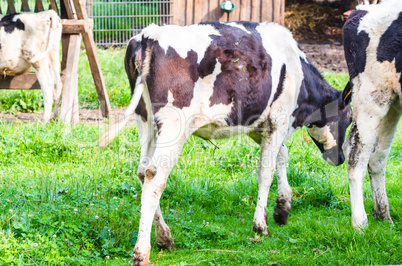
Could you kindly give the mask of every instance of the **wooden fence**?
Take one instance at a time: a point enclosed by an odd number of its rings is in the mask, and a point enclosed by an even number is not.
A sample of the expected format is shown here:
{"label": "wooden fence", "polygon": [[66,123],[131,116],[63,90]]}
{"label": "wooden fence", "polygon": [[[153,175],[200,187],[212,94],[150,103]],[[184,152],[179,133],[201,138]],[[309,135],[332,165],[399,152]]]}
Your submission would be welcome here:
{"label": "wooden fence", "polygon": [[246,21],[261,22],[265,21],[272,22],[276,22],[280,24],[284,24],[284,18],[285,0],[230,0],[235,5],[235,9],[231,13],[227,13],[220,9],[220,4],[225,0],[174,0],[172,6],[173,24],[179,25],[183,26],[206,21],[219,21],[224,22],[241,20]]}

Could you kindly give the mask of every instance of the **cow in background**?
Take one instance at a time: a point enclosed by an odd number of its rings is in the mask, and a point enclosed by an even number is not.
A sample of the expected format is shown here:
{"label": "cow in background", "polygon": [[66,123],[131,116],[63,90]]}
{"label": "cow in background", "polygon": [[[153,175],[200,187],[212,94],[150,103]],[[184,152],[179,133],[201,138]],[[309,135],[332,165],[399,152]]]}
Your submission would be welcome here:
{"label": "cow in background", "polygon": [[245,133],[262,146],[258,174],[259,191],[253,222],[253,231],[267,236],[267,200],[275,169],[278,177],[278,195],[273,217],[278,224],[285,224],[290,210],[292,194],[286,175],[288,153],[285,142],[295,130],[305,126],[327,162],[333,165],[340,165],[344,160],[342,149],[346,129],[351,121],[351,106],[343,106],[342,93],[329,86],[318,71],[309,61],[287,29],[274,23],[233,22],[229,23],[211,22],[183,27],[171,25],[160,27],[152,24],[129,42],[125,59],[125,65],[133,95],[125,114],[125,119],[108,129],[99,140],[101,146],[107,146],[135,113],[140,140],[141,151],[138,175],[142,185],[141,214],[139,233],[133,256],[136,265],[149,265],[150,237],[153,219],[155,223],[156,240],[158,247],[169,250],[176,248],[169,229],[163,219],[159,201],[169,174],[175,163],[187,138],[193,134],[205,139],[224,138]]}
{"label": "cow in background", "polygon": [[343,28],[345,56],[348,66],[350,77],[350,82],[344,93],[347,99],[352,92],[353,109],[353,124],[344,147],[346,158],[349,178],[352,215],[352,226],[359,228],[367,226],[367,215],[364,209],[363,194],[363,181],[368,169],[371,185],[371,189],[374,205],[374,216],[380,219],[385,219],[392,223],[385,186],[385,174],[388,155],[391,147],[402,112],[402,93],[401,89],[402,79],[401,73],[402,69],[402,0],[384,0],[379,5],[360,6],[350,16]]}
{"label": "cow in background", "polygon": [[60,61],[59,56],[62,27],[61,20],[55,11],[51,10],[38,13],[24,13],[7,15],[1,18],[0,23],[0,78],[4,76],[15,76],[23,74],[27,72],[33,67],[35,71],[42,90],[44,101],[44,113],[43,120],[48,122],[51,118],[51,114],[53,102],[55,101],[54,116],[57,117],[62,85],[60,77]]}

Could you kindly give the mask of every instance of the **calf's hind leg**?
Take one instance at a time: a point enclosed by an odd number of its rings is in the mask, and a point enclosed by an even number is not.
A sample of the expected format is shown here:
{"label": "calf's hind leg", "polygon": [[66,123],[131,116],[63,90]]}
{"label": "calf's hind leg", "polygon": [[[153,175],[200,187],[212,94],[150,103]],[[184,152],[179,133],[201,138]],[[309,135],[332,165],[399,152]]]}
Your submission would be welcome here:
{"label": "calf's hind leg", "polygon": [[353,227],[358,228],[366,227],[368,223],[367,216],[364,208],[363,191],[363,182],[367,171],[368,163],[378,138],[379,130],[381,126],[381,122],[389,111],[389,105],[380,105],[375,95],[367,94],[365,90],[360,90],[361,88],[370,89],[369,91],[377,91],[371,81],[365,81],[365,83],[355,87],[352,102],[354,102],[354,121],[346,141],[344,149],[346,154],[346,158],[349,180],[351,206],[352,216],[351,223]]}
{"label": "calf's hind leg", "polygon": [[[137,174],[139,178],[142,186],[145,179],[145,170],[150,163],[150,160],[154,153],[156,144],[154,134],[150,134],[150,130],[149,125],[141,120],[141,118],[138,118],[137,121],[139,136],[141,145],[140,163],[138,167]],[[159,249],[171,251],[176,249],[170,230],[168,226],[164,221],[159,203],[154,216],[155,232],[156,243]]]}
{"label": "calf's hind leg", "polygon": [[[156,147],[150,161],[150,165],[145,170],[145,175],[142,188],[141,209],[141,215],[139,228],[139,232],[136,244],[134,248],[133,255],[134,265],[149,265],[149,258],[151,246],[150,243],[150,236],[152,225],[152,221],[155,217],[161,217],[159,205],[160,197],[166,186],[167,179],[170,172],[177,160],[181,151],[183,145],[186,139],[184,134],[179,135],[179,131],[175,136],[179,136],[174,143],[171,141],[170,137],[174,131],[174,127],[165,128],[167,124],[164,124],[156,142]],[[163,219],[158,221],[160,224],[164,224]],[[167,147],[166,143],[172,143]],[[162,146],[165,142],[165,147]]]}
{"label": "calf's hind leg", "polygon": [[45,57],[45,58],[33,64],[32,64],[36,72],[37,77],[40,84],[43,96],[44,102],[44,115],[43,119],[46,123],[47,122],[51,119],[51,114],[53,102],[53,93],[55,84],[52,82],[53,80],[52,72],[51,74],[50,71],[49,66],[50,66],[48,57]]}
{"label": "calf's hind leg", "polygon": [[382,220],[385,219],[392,224],[392,220],[390,216],[388,200],[385,187],[385,176],[387,160],[388,156],[396,131],[401,114],[399,110],[391,107],[390,111],[380,124],[378,140],[373,153],[370,158],[368,168],[370,178],[371,188],[374,206],[374,216]]}

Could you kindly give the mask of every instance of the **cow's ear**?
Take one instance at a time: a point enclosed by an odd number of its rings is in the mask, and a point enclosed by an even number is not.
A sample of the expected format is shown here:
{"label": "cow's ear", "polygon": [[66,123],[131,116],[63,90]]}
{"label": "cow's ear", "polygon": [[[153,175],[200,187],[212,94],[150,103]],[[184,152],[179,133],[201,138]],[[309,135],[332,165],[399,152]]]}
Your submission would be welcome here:
{"label": "cow's ear", "polygon": [[350,81],[349,81],[346,86],[342,94],[342,102],[341,107],[343,108],[350,104],[352,95],[352,87]]}

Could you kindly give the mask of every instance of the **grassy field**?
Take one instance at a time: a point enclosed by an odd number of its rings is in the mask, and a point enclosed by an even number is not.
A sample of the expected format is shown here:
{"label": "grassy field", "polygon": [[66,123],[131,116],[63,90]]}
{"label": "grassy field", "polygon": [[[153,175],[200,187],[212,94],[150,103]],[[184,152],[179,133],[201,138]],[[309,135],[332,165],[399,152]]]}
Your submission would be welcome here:
{"label": "grassy field", "polygon": [[[246,137],[241,137],[215,142],[217,146],[197,138],[192,138],[186,143],[179,161],[170,175],[161,203],[165,219],[170,227],[178,250],[170,253],[158,251],[152,235],[151,262],[156,265],[370,265],[402,264],[402,198],[401,189],[402,129],[398,133],[390,155],[387,171],[387,189],[394,226],[374,219],[369,179],[364,182],[364,195],[370,226],[361,233],[350,228],[350,206],[346,166],[332,167],[323,161],[319,152],[304,129],[295,133],[287,143],[290,155],[288,173],[294,196],[291,214],[287,226],[277,226],[272,217],[277,189],[275,180],[270,192],[268,207],[269,236],[259,238],[252,232],[252,222],[257,196],[256,168],[259,160],[259,147]],[[136,128],[128,128],[105,150],[98,149],[94,143],[103,129],[99,126],[82,123],[73,127],[56,124],[43,125],[39,122],[25,124],[0,122],[0,265],[129,265],[138,230],[141,190],[135,174],[140,150]],[[129,88],[123,71],[123,50],[98,50],[113,107],[126,106],[129,100]],[[80,60],[80,107],[96,108],[98,103],[86,60]],[[17,111],[22,93],[25,100],[39,103],[32,111],[40,110],[40,92],[33,93],[1,91],[1,110]],[[340,90],[348,80],[345,74],[325,73],[326,78]]]}

